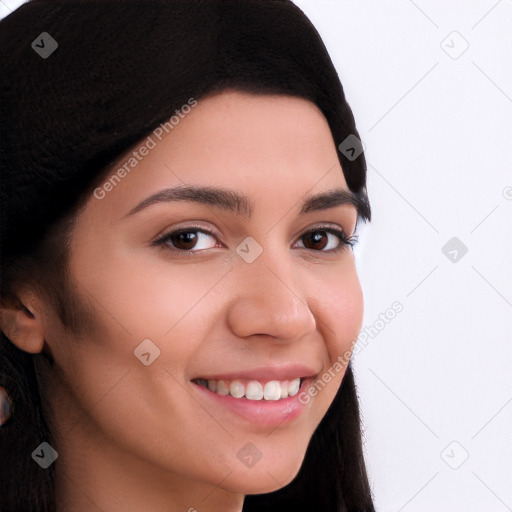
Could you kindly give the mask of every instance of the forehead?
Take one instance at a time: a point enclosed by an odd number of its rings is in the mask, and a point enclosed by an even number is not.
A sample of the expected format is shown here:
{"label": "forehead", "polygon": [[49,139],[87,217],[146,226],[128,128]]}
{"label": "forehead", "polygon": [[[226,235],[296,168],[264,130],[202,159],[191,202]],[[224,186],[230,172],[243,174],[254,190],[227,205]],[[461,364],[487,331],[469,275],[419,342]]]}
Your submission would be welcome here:
{"label": "forehead", "polygon": [[162,188],[180,185],[210,185],[241,190],[253,197],[255,204],[272,194],[276,199],[296,201],[298,196],[333,186],[347,188],[329,125],[318,107],[305,99],[281,95],[256,95],[234,91],[226,91],[197,101],[194,106],[178,110],[171,123],[163,123],[126,154],[116,161],[105,178],[104,184],[117,173],[122,179],[113,180],[103,203],[109,202],[109,208],[121,207],[124,202],[134,203]]}
{"label": "forehead", "polygon": [[230,155],[237,156],[243,159],[245,154],[248,158],[258,154],[262,157],[268,156],[282,156],[286,152],[287,157],[307,158],[311,153],[315,153],[322,148],[335,147],[327,121],[316,105],[302,98],[282,95],[255,95],[234,91],[227,91],[199,101],[196,107],[172,130],[171,145],[178,145],[195,137],[198,146],[197,156],[221,149],[228,159]]}

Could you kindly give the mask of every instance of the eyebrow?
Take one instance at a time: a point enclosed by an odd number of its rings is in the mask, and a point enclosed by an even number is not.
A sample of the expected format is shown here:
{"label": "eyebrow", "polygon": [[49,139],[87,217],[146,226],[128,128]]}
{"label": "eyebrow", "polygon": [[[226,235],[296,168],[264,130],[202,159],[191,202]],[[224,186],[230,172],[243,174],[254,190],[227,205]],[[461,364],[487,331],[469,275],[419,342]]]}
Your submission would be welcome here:
{"label": "eyebrow", "polygon": [[[193,202],[210,206],[231,212],[241,217],[250,219],[254,211],[254,205],[247,196],[234,190],[211,186],[179,186],[171,188],[166,188],[148,197],[132,209],[125,217],[130,216],[154,204],[181,201]],[[342,188],[337,188],[307,196],[298,214],[303,215],[312,211],[324,210],[343,205],[352,205],[363,220],[370,220],[370,208],[367,201],[350,191]]]}

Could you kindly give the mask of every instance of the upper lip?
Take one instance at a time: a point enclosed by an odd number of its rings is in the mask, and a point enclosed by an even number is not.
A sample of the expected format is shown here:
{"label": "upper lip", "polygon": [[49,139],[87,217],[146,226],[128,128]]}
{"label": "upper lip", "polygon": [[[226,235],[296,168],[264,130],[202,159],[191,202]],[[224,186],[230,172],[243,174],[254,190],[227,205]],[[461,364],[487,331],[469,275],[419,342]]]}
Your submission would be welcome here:
{"label": "upper lip", "polygon": [[250,379],[263,381],[272,380],[289,380],[299,378],[304,378],[313,377],[320,373],[304,364],[298,363],[296,364],[290,364],[279,366],[269,366],[229,372],[198,376],[197,379],[201,378],[207,380],[223,380]]}

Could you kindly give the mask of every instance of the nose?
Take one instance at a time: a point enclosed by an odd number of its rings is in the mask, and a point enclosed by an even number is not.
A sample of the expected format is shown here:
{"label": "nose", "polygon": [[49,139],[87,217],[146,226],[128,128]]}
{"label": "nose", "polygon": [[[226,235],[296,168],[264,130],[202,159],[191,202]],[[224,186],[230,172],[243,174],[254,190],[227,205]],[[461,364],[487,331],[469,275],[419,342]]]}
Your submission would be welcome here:
{"label": "nose", "polygon": [[307,296],[300,284],[296,282],[290,258],[273,256],[268,251],[264,251],[254,262],[249,264],[243,261],[238,262],[233,272],[233,292],[228,315],[228,322],[234,334],[242,338],[254,335],[268,335],[276,338],[281,341],[291,341],[299,339],[315,331],[317,327],[315,317],[307,302]]}

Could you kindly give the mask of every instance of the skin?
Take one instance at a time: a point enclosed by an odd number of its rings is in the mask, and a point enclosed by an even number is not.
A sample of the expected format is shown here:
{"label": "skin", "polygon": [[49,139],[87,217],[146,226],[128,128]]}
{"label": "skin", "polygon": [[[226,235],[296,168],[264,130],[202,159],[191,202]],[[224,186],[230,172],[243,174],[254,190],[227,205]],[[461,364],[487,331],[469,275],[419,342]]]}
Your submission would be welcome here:
{"label": "skin", "polygon": [[[303,413],[290,424],[271,428],[255,425],[220,406],[198,398],[190,380],[196,376],[302,361],[322,375],[349,349],[360,331],[363,313],[363,299],[351,248],[347,246],[337,254],[325,252],[342,244],[335,234],[326,234],[322,244],[310,245],[302,234],[327,222],[351,234],[355,228],[358,213],[351,204],[298,215],[304,196],[334,188],[348,189],[327,121],[315,105],[303,99],[284,96],[257,96],[228,90],[201,100],[102,201],[91,195],[81,213],[73,235],[69,269],[79,297],[96,315],[90,334],[79,336],[66,330],[49,304],[28,287],[17,294],[25,309],[2,309],[3,329],[20,348],[34,354],[48,349],[56,363],[51,367],[39,359],[38,368],[56,431],[56,487],[60,511],[158,511],[241,512],[244,495],[271,492],[289,483],[299,471],[308,443],[339,388],[344,369],[306,405]],[[219,186],[246,194],[255,206],[250,220],[211,206],[188,202],[158,203],[126,216],[136,205],[159,190],[182,184]],[[157,247],[150,244],[162,234],[195,223],[215,233],[215,237],[199,233],[193,258],[172,253],[172,245]],[[134,355],[134,349],[147,337],[162,351],[152,365],[144,366]],[[262,246],[263,253],[250,265],[236,253],[237,246],[249,235]],[[249,441],[263,454],[257,464],[248,469],[237,457],[238,451]]]}

